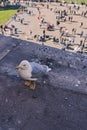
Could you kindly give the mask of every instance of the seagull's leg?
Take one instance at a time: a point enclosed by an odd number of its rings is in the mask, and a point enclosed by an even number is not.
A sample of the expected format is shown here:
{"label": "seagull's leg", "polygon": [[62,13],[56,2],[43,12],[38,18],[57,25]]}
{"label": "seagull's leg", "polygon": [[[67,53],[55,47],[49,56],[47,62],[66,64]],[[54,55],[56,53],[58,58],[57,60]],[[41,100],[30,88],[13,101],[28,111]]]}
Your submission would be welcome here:
{"label": "seagull's leg", "polygon": [[30,86],[31,85],[31,81],[27,80],[26,82],[25,80],[25,84],[26,86]]}
{"label": "seagull's leg", "polygon": [[34,80],[32,83],[31,81],[30,88],[32,90],[34,90],[36,85],[36,82]]}

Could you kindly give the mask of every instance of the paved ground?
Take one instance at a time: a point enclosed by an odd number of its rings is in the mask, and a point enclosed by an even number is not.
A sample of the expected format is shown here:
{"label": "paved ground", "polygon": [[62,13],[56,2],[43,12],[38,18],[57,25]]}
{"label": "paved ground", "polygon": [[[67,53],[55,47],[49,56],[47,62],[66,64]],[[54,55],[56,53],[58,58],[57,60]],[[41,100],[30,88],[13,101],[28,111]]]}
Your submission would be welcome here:
{"label": "paved ground", "polygon": [[[86,130],[87,124],[87,109],[86,111],[87,105],[87,79],[86,77],[87,71],[86,69],[82,70],[78,70],[60,65],[56,64],[56,58],[55,56],[55,60],[50,59],[48,62],[47,58],[48,60],[48,54],[47,56],[45,51],[44,53],[44,48],[40,45],[33,43],[28,43],[28,42],[15,39],[13,39],[9,37],[0,36],[0,130],[54,130],[52,129],[61,130]],[[15,66],[19,64],[19,62],[24,59],[26,59],[30,61],[39,61],[42,63],[48,64],[52,69],[52,71],[46,76],[45,76],[39,80],[38,79],[37,85],[35,91],[31,91],[29,88],[24,86],[24,80],[21,79],[18,75],[17,71],[15,70]],[[49,48],[50,56],[52,55],[51,50],[54,48]]]}
{"label": "paved ground", "polygon": [[[34,16],[31,16],[25,12],[19,13],[17,18],[17,21],[12,20],[12,21],[7,25],[11,27],[11,25],[16,25],[14,26],[18,28],[18,35],[13,36],[13,37],[20,38],[24,40],[26,40],[36,42],[40,44],[42,44],[42,42],[40,42],[36,41],[33,37],[34,35],[41,35],[42,37],[43,33],[43,29],[45,29],[46,31],[46,35],[49,35],[53,37],[54,35],[57,39],[58,38],[60,37],[59,28],[60,27],[63,27],[67,29],[70,35],[71,33],[72,35],[72,29],[75,28],[77,29],[77,34],[80,34],[81,31],[85,32],[84,33],[83,35],[85,36],[87,33],[87,23],[86,21],[87,17],[85,17],[81,16],[82,11],[85,11],[86,9],[86,7],[84,6],[80,6],[79,4],[80,8],[80,12],[79,10],[78,13],[79,14],[81,15],[71,15],[69,14],[67,17],[68,20],[68,16],[73,16],[73,22],[69,22],[67,19],[67,22],[60,22],[60,23],[59,27],[56,24],[56,18],[57,14],[54,13],[55,9],[58,10],[64,10],[64,9],[69,11],[68,7],[64,5],[65,6],[60,6],[60,5],[58,2],[57,4],[53,3],[49,4],[49,9],[47,9],[47,5],[45,2],[43,7],[40,3],[39,5],[37,1],[37,6],[35,7],[27,7],[28,11],[33,11]],[[39,15],[46,20],[45,21],[51,24],[54,24],[55,28],[55,30],[53,31],[47,31],[47,29],[46,29],[47,27],[45,23],[40,29],[39,25],[39,21],[38,18],[39,14],[37,8],[37,7],[40,7],[41,14]],[[62,45],[58,44],[60,43],[55,43],[51,40],[49,40],[44,43],[45,45],[46,43],[46,45],[58,48],[62,48]],[[82,39],[79,35],[75,35],[74,38],[75,40],[75,44],[79,44],[81,40],[85,41],[84,40],[83,36]],[[18,20],[19,18],[21,18],[19,19],[24,18],[24,24],[21,24]],[[30,30],[32,30],[32,38],[31,38],[30,34]],[[81,28],[80,26],[81,22],[83,22],[83,26]],[[52,11],[50,10],[52,7]],[[76,46],[72,47],[73,48]],[[73,6],[72,4],[71,6]],[[33,38],[33,40],[31,39]],[[7,34],[8,36],[8,33]]]}

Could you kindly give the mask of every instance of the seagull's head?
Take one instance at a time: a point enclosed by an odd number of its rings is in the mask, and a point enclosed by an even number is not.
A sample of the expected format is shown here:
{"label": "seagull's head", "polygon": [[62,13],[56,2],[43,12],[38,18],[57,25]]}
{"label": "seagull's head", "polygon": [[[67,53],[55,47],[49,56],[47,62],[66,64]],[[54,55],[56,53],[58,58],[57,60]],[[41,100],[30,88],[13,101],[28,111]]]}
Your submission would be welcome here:
{"label": "seagull's head", "polygon": [[16,66],[16,69],[22,70],[26,70],[30,68],[30,64],[27,60],[23,60],[23,62],[22,60],[18,66]]}

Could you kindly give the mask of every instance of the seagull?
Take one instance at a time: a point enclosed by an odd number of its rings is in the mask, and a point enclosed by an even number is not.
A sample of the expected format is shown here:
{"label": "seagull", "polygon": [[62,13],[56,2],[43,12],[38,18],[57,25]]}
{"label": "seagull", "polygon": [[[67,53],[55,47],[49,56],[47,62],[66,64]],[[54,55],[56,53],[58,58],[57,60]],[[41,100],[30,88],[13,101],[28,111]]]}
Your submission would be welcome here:
{"label": "seagull", "polygon": [[17,68],[20,76],[21,77],[25,80],[26,80],[25,83],[25,85],[30,87],[30,89],[34,90],[36,85],[35,84],[35,83],[39,77],[47,73],[52,69],[50,68],[46,65],[42,65],[38,63],[34,62],[30,62],[27,60],[22,60],[18,66],[16,66],[16,70]]}

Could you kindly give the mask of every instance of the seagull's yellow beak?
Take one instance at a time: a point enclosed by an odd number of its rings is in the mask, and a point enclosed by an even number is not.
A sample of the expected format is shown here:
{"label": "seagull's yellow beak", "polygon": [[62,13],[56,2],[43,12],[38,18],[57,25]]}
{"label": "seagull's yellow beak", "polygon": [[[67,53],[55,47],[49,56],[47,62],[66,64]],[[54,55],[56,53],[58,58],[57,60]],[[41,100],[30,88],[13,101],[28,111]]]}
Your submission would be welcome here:
{"label": "seagull's yellow beak", "polygon": [[22,67],[21,66],[17,66],[14,68],[18,69],[22,69]]}

